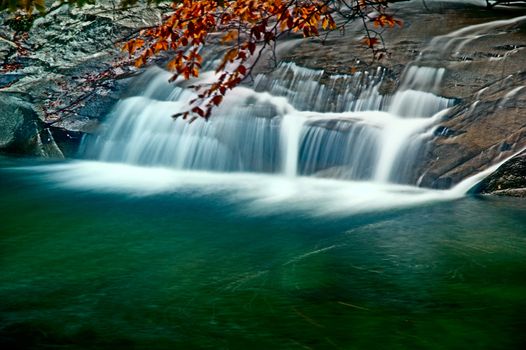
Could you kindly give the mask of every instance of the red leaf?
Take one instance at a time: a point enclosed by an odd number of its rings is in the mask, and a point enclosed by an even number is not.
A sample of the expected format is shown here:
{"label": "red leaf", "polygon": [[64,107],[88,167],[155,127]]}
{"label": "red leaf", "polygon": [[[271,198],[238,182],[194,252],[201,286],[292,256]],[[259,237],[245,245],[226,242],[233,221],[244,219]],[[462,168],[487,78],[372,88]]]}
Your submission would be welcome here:
{"label": "red leaf", "polygon": [[247,71],[246,67],[244,65],[240,65],[238,68],[239,73],[243,74],[241,75],[246,75]]}
{"label": "red leaf", "polygon": [[213,104],[217,106],[222,102],[223,96],[219,95],[217,95],[213,97],[211,101]]}
{"label": "red leaf", "polygon": [[196,113],[200,116],[203,117],[205,116],[205,112],[200,108],[198,107],[194,107],[192,110],[192,112]]}

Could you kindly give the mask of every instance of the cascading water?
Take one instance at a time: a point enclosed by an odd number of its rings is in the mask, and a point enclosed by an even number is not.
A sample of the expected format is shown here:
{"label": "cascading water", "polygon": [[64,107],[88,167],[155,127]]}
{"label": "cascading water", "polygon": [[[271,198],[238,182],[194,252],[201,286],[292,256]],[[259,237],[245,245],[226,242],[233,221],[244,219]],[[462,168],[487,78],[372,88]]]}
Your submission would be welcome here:
{"label": "cascading water", "polygon": [[[437,66],[436,51],[430,46],[403,74],[398,89],[391,95],[380,94],[386,72],[381,69],[349,75],[330,75],[323,71],[303,68],[293,63],[283,63],[271,73],[256,76],[251,86],[241,86],[230,92],[208,122],[198,119],[191,123],[181,119],[173,120],[170,116],[186,109],[195,95],[186,82],[168,84],[171,74],[158,68],[153,68],[143,74],[144,90],[136,96],[121,100],[111,113],[107,127],[96,139],[86,142],[87,158],[95,159],[42,168],[59,185],[80,188],[148,194],[173,191],[187,195],[219,195],[257,214],[276,211],[305,210],[315,215],[338,214],[346,215],[366,211],[414,205],[421,203],[462,197],[470,188],[496,168],[497,164],[447,190],[424,189],[416,186],[422,177],[417,171],[424,144],[433,134],[436,125],[455,101],[440,96],[440,85],[446,69]],[[466,40],[474,40],[488,31],[526,19],[522,18],[470,26],[433,40],[439,47],[456,48]],[[208,82],[215,77],[213,71],[201,75],[201,82]],[[516,88],[507,95],[511,97],[520,90]]]}
{"label": "cascading water", "polygon": [[166,166],[180,169],[279,173],[291,177],[299,175],[317,175],[357,180],[366,180],[406,182],[407,173],[411,171],[415,151],[420,144],[417,134],[429,128],[437,119],[437,113],[451,105],[451,101],[434,94],[445,70],[426,67],[409,67],[400,88],[392,97],[381,96],[378,91],[384,72],[380,69],[375,72],[350,75],[327,76],[324,72],[299,67],[292,63],[284,63],[270,76],[260,75],[255,80],[254,88],[240,87],[230,93],[210,121],[198,120],[190,124],[183,120],[172,121],[170,115],[182,111],[193,97],[193,92],[180,86],[169,86],[166,82],[170,74],[158,69],[149,72],[151,82],[141,96],[125,99],[115,108],[108,131],[102,134],[96,142],[95,151],[99,160],[144,165]]}

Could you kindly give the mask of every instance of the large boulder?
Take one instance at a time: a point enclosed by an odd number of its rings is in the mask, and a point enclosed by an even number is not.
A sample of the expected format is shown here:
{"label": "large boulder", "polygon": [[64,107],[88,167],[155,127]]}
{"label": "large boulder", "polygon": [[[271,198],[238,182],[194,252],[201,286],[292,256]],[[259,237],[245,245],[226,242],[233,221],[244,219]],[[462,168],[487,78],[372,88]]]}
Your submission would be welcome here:
{"label": "large boulder", "polygon": [[[0,35],[4,39],[0,41],[0,91],[23,96],[33,103],[33,109],[44,128],[57,139],[59,145],[67,156],[76,154],[75,148],[82,134],[95,132],[100,122],[106,115],[128,85],[131,77],[139,72],[121,52],[122,41],[139,28],[158,22],[162,9],[169,5],[152,5],[140,4],[126,9],[120,8],[111,0],[98,0],[95,5],[88,4],[80,7],[56,4],[48,4],[49,13],[43,17],[38,17],[26,34],[16,30],[9,22],[13,16],[7,13],[0,13]],[[9,125],[10,121],[2,121]]]}
{"label": "large boulder", "polygon": [[15,154],[31,155],[46,158],[62,158],[65,157],[58,147],[51,132],[39,118],[32,104],[19,97],[10,94],[0,93],[0,111],[2,111],[0,117],[0,152]]}

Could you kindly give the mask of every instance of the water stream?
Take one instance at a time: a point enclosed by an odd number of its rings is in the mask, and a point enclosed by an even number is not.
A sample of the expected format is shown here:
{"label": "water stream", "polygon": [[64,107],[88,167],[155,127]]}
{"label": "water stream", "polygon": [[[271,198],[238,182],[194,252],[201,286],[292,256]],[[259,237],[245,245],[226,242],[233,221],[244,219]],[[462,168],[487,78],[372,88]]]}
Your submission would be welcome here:
{"label": "water stream", "polygon": [[444,72],[444,68],[412,67],[406,72],[399,90],[392,96],[382,96],[377,92],[382,80],[383,71],[345,76],[328,77],[322,72],[299,67],[292,63],[283,63],[270,77],[258,76],[253,88],[241,87],[234,90],[209,122],[199,120],[190,125],[184,120],[172,121],[168,116],[182,111],[193,97],[193,93],[178,86],[166,87],[167,72],[159,70],[150,71],[151,81],[142,95],[121,101],[112,114],[108,132],[101,135],[91,151],[99,160],[139,165],[164,166],[176,169],[274,173],[292,177],[300,175],[310,176],[335,170],[336,177],[354,180],[407,183],[408,174],[414,162],[415,150],[419,149],[418,135],[427,131],[437,121],[441,111],[445,110],[453,102],[434,94]]}

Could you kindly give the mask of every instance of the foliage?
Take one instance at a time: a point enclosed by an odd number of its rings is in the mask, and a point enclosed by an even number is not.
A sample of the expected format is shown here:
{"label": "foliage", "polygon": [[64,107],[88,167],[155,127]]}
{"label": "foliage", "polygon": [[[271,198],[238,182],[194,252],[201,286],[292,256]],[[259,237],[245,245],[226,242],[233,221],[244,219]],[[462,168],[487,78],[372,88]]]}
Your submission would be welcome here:
{"label": "foliage", "polygon": [[167,14],[160,25],[143,30],[137,37],[127,42],[123,48],[134,60],[138,67],[147,63],[149,59],[162,52],[169,52],[173,57],[166,66],[174,73],[172,81],[180,77],[187,79],[198,76],[203,63],[202,50],[208,43],[222,44],[225,48],[223,58],[216,68],[217,80],[210,84],[197,86],[198,97],[187,112],[175,116],[187,117],[191,114],[206,118],[210,116],[213,107],[219,105],[227,91],[233,89],[249,76],[264,50],[274,48],[279,39],[291,33],[300,33],[305,37],[319,36],[321,31],[343,30],[348,22],[355,20],[362,21],[365,31],[364,44],[370,48],[379,59],[385,52],[379,28],[401,26],[402,22],[387,13],[387,0],[268,0],[264,1],[248,0],[183,0],[172,3],[173,12]]}

